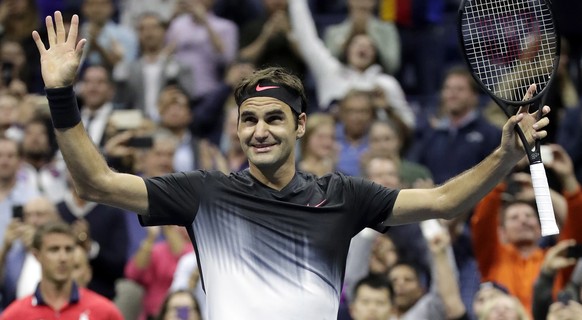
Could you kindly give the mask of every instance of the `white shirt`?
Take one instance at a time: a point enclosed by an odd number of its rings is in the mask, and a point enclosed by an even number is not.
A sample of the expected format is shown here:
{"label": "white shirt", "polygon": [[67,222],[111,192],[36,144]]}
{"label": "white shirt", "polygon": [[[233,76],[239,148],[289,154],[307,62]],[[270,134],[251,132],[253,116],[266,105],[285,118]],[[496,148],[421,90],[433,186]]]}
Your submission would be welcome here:
{"label": "white shirt", "polygon": [[81,114],[82,122],[86,129],[94,144],[98,146],[100,145],[111,114],[113,110],[113,105],[109,101],[102,106],[96,110],[92,111],[87,108],[83,108]]}
{"label": "white shirt", "polygon": [[143,81],[145,97],[144,102],[145,103],[144,108],[146,115],[152,120],[158,124],[160,117],[158,110],[158,103],[159,91],[161,86],[160,82],[161,82],[164,59],[157,59],[154,63],[149,63],[142,59],[143,63]]}
{"label": "white shirt", "polygon": [[32,294],[35,292],[37,286],[41,279],[42,275],[42,269],[40,264],[31,252],[27,252],[20,275],[17,284],[16,294],[16,298],[19,299]]}

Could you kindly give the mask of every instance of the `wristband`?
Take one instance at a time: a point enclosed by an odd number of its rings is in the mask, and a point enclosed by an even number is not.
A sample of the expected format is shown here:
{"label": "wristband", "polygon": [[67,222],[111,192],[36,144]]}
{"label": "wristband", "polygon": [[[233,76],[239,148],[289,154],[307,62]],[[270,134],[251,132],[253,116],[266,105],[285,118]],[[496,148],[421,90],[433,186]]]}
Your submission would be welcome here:
{"label": "wristband", "polygon": [[65,86],[67,87],[55,88],[49,88],[45,89],[51,115],[52,122],[55,129],[65,129],[73,127],[81,122],[81,117],[74,92],[72,86]]}

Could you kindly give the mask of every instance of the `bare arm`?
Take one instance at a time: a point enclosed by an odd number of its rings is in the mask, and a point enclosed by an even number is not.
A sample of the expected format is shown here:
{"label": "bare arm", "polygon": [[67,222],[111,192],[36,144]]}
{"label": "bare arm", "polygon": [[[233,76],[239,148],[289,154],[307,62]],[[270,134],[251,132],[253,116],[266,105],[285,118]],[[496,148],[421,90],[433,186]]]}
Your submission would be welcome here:
{"label": "bare arm", "polygon": [[[73,179],[76,190],[82,198],[122,208],[142,214],[146,213],[148,206],[147,192],[144,181],[139,177],[115,172],[108,167],[105,161],[92,142],[84,129],[82,123],[78,122],[70,128],[59,128],[55,129],[58,144]],[[61,13],[57,11],[55,15],[55,26],[51,17],[46,17],[46,25],[48,33],[49,48],[47,50],[38,33],[34,31],[33,36],[41,57],[41,66],[42,76],[47,90],[72,86],[79,65],[86,40],[83,39],[76,43],[79,19],[75,14],[72,19],[68,37],[66,35]],[[66,107],[76,107],[71,99],[72,106],[65,103]]]}
{"label": "bare arm", "polygon": [[[441,218],[450,219],[468,211],[510,172],[517,163],[525,154],[521,143],[514,129],[519,124],[530,143],[537,139],[543,139],[547,134],[544,129],[550,121],[545,117],[537,121],[537,112],[530,114],[527,107],[520,110],[517,115],[511,117],[505,124],[500,147],[479,164],[440,186],[432,189],[409,189],[401,190],[395,203],[393,213],[386,224],[400,224],[414,222],[434,218]],[[526,95],[532,95],[535,90],[535,86],[531,86]],[[545,106],[542,114],[549,112],[549,107]],[[446,159],[435,159],[435,161],[446,161]]]}

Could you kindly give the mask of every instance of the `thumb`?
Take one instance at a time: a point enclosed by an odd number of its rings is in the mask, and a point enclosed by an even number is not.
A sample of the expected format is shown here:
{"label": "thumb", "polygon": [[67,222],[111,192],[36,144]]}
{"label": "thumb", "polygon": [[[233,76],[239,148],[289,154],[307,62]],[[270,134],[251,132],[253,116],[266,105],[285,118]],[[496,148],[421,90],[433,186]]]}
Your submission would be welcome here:
{"label": "thumb", "polygon": [[75,50],[75,53],[77,57],[78,61],[80,61],[83,55],[83,51],[85,47],[87,40],[84,38],[77,43]]}

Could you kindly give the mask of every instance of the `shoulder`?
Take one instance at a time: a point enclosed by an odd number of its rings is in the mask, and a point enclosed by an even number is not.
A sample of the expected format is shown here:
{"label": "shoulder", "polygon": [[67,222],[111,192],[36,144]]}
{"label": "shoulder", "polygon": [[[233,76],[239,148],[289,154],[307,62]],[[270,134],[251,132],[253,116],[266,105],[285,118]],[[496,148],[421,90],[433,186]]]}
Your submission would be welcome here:
{"label": "shoulder", "polygon": [[22,319],[26,317],[30,313],[31,315],[36,313],[35,308],[32,302],[32,296],[28,296],[18,300],[16,300],[13,302],[4,310],[0,316],[0,320],[17,319]]}
{"label": "shoulder", "polygon": [[210,15],[208,21],[215,27],[222,28],[229,31],[235,31],[238,29],[235,23],[230,20],[213,15]]}
{"label": "shoulder", "polygon": [[121,313],[117,308],[111,301],[104,297],[90,290],[85,288],[80,288],[81,299],[81,303],[85,304],[92,312],[99,311],[103,315],[108,315],[111,317],[107,319],[122,319]]}

